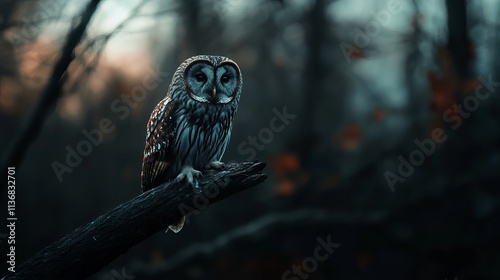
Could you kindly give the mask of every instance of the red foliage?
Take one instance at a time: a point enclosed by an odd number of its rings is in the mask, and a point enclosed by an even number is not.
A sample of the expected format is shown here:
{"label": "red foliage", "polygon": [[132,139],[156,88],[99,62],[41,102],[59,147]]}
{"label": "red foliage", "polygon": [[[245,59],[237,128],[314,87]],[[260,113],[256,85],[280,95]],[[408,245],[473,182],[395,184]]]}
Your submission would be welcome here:
{"label": "red foliage", "polygon": [[350,123],[345,126],[337,135],[336,139],[335,139],[339,144],[342,149],[347,151],[351,151],[356,149],[361,141],[362,135],[362,131],[361,126],[357,123]]}
{"label": "red foliage", "polygon": [[384,116],[384,111],[381,109],[376,109],[373,113],[373,118],[375,122],[379,122],[383,120]]}
{"label": "red foliage", "polygon": [[361,49],[355,48],[349,55],[352,60],[360,60],[366,58],[365,54],[364,53]]}
{"label": "red foliage", "polygon": [[293,194],[295,192],[297,185],[305,183],[307,180],[307,176],[301,171],[298,157],[294,154],[290,153],[286,153],[275,156],[272,162],[272,169],[274,173],[279,180],[277,187],[277,195],[285,196]]}

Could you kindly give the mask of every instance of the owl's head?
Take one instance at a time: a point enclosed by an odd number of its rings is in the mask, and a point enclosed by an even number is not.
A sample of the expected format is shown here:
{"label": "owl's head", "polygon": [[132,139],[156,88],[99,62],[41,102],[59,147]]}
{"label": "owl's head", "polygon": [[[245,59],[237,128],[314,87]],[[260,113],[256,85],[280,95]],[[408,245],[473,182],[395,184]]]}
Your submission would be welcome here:
{"label": "owl's head", "polygon": [[[174,80],[182,80],[182,87],[190,98],[198,102],[213,104],[226,104],[234,101],[238,101],[241,90],[242,82],[242,76],[238,65],[233,61],[226,57],[205,55],[200,55],[189,58],[180,65],[174,76]],[[179,91],[177,94],[181,94]]]}

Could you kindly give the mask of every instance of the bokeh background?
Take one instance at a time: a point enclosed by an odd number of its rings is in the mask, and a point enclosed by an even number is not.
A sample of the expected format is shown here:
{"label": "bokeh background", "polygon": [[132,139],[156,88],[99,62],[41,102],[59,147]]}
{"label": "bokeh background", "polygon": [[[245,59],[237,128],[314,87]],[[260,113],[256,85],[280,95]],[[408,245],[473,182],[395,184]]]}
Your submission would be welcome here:
{"label": "bokeh background", "polygon": [[[36,120],[41,129],[17,166],[17,264],[95,217],[140,194],[140,173],[147,120],[154,106],[165,96],[173,72],[184,59],[196,54],[227,55],[240,65],[244,79],[243,93],[224,161],[262,160],[268,164],[269,179],[262,184],[202,210],[180,234],[160,232],[126,252],[90,279],[500,279],[500,198],[499,194],[500,150],[500,45],[499,34],[500,2],[493,0],[259,0],[255,1],[203,0],[101,0],[64,76],[61,93],[46,119]],[[0,0],[0,148],[4,157],[38,101],[50,78],[70,29],[78,23],[88,1],[51,0],[25,1]],[[87,139],[83,131],[93,131],[107,117],[115,127],[74,167],[58,177],[53,164],[66,164],[68,149],[76,150],[79,143]],[[305,258],[313,256],[319,238],[328,239],[341,245],[304,278],[296,275],[282,276],[294,265],[301,266]],[[419,161],[419,141],[436,147],[412,167],[401,167],[404,161]],[[283,110],[295,116],[273,131],[271,121]],[[145,80],[158,83],[137,98]],[[437,130],[447,137],[443,143],[430,142]],[[2,249],[6,244],[6,228],[0,231]]]}

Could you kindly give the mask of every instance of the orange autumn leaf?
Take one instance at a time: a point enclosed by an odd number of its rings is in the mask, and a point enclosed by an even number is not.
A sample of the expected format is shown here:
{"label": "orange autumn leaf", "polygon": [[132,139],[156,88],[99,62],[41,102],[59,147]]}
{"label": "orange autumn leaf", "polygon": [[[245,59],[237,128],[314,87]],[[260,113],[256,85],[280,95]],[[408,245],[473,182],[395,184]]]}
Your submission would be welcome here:
{"label": "orange autumn leaf", "polygon": [[445,48],[439,48],[437,52],[437,56],[440,63],[441,70],[442,72],[440,76],[434,73],[430,72],[427,73],[427,79],[429,83],[431,90],[431,107],[438,112],[443,112],[450,108],[454,104],[455,100],[454,94],[458,88],[457,74],[453,66],[452,56],[450,52]]}
{"label": "orange autumn leaf", "polygon": [[361,140],[362,134],[361,126],[357,123],[353,123],[346,125],[339,133],[336,140],[338,141],[341,148],[345,150],[350,151],[355,150],[358,146]]}
{"label": "orange autumn leaf", "polygon": [[277,194],[281,196],[287,196],[293,194],[294,190],[295,192],[295,187],[294,183],[290,180],[282,180],[278,185],[277,190]]}
{"label": "orange autumn leaf", "polygon": [[366,57],[362,50],[357,48],[356,48],[351,52],[350,53],[349,57],[353,60],[358,60],[366,58]]}
{"label": "orange autumn leaf", "polygon": [[384,111],[381,109],[376,109],[373,113],[373,118],[376,122],[380,122],[384,117]]}
{"label": "orange autumn leaf", "polygon": [[477,79],[468,79],[470,80],[465,80],[463,83],[463,89],[466,91],[475,91],[480,85],[481,84],[479,80]]}
{"label": "orange autumn leaf", "polygon": [[[458,99],[462,98],[461,95],[473,93],[480,85],[479,81],[476,79],[470,79],[466,77],[463,77],[457,72],[452,53],[447,48],[439,48],[437,54],[437,58],[439,62],[441,72],[439,75],[429,72],[427,74],[427,79],[429,83],[431,91],[431,108],[435,111],[435,115],[430,122],[433,127],[439,127],[443,125],[443,121],[442,114],[454,106]],[[468,51],[472,52],[475,51],[473,45],[468,45]]]}
{"label": "orange autumn leaf", "polygon": [[463,86],[460,82],[456,71],[454,68],[451,52],[445,48],[439,48],[437,54],[437,58],[439,62],[441,71],[440,75],[430,72],[427,73],[427,78],[431,91],[431,98],[430,103],[431,107],[437,114],[432,117],[431,123],[432,127],[441,127],[443,123],[441,114],[452,107],[456,100],[456,95],[461,87]]}
{"label": "orange autumn leaf", "polygon": [[272,163],[274,173],[279,177],[285,177],[287,174],[295,172],[299,170],[299,162],[297,156],[294,154],[282,154],[275,157]]}
{"label": "orange autumn leaf", "polygon": [[428,73],[427,78],[431,88],[431,93],[432,95],[431,100],[431,104],[432,108],[439,112],[443,112],[450,108],[455,102],[454,95],[455,90],[450,80],[443,77],[439,77],[433,73]]}

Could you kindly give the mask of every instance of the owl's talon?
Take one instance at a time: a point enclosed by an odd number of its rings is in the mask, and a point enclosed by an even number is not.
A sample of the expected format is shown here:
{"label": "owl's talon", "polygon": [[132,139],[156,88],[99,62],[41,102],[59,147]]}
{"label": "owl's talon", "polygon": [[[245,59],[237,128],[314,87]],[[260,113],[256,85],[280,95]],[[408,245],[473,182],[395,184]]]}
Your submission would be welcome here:
{"label": "owl's talon", "polygon": [[194,169],[191,167],[184,167],[182,171],[177,177],[176,179],[179,181],[181,181],[184,179],[186,179],[189,184],[194,185],[193,179],[196,177],[198,177],[202,176],[202,172],[199,171]]}
{"label": "owl's talon", "polygon": [[214,162],[210,162],[206,167],[206,169],[215,169],[219,170],[223,168],[224,168],[225,164],[223,162],[219,161],[212,161]]}
{"label": "owl's talon", "polygon": [[186,216],[184,216],[175,224],[171,225],[170,224],[165,232],[166,234],[170,228],[175,234],[176,233],[180,232],[186,223]]}

